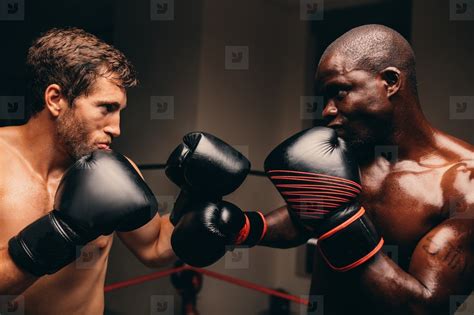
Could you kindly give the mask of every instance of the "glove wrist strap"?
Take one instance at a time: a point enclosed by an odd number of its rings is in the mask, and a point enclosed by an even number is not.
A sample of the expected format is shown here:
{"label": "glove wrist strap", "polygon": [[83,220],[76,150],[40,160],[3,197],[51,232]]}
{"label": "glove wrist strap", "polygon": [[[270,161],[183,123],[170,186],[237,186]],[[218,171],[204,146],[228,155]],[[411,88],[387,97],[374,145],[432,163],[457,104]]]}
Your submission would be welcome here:
{"label": "glove wrist strap", "polygon": [[241,230],[235,242],[237,246],[238,245],[250,247],[256,246],[264,237],[266,233],[267,229],[267,224],[264,215],[260,212],[245,212],[245,226]]}
{"label": "glove wrist strap", "polygon": [[369,218],[365,214],[365,208],[360,208],[354,215],[347,220],[321,235],[318,239],[317,246],[322,256],[331,268],[337,271],[347,271],[363,264],[380,251],[384,243],[383,237],[379,236],[375,228]]}
{"label": "glove wrist strap", "polygon": [[20,268],[38,277],[47,274],[52,274],[75,260],[79,247],[78,237],[66,223],[61,220],[55,214],[54,210],[47,215],[43,216],[26,227],[17,235],[9,240],[9,245],[8,249],[10,257]]}

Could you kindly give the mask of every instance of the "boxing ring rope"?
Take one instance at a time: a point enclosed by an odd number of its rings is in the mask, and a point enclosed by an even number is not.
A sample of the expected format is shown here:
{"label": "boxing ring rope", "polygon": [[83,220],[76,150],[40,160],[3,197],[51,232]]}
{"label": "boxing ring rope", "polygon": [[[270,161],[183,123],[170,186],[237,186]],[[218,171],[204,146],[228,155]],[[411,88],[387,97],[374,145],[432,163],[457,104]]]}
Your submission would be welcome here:
{"label": "boxing ring rope", "polygon": [[104,291],[105,293],[122,288],[131,286],[157,279],[185,270],[192,270],[201,274],[245,288],[260,292],[268,295],[272,295],[290,301],[300,304],[307,305],[309,304],[309,300],[296,296],[288,294],[275,290],[247,281],[201,268],[197,268],[189,266],[183,266],[181,267],[173,268],[163,271],[157,272],[123,281],[115,283],[105,286]]}
{"label": "boxing ring rope", "polygon": [[[162,278],[168,276],[187,270],[191,270],[200,274],[222,281],[272,296],[273,296],[299,304],[309,306],[309,300],[296,296],[262,286],[242,279],[240,279],[205,269],[192,267],[192,266],[185,265],[183,266],[177,267],[162,271],[149,274],[110,284],[104,287],[104,293],[106,293],[123,288]],[[162,170],[166,168],[166,164],[141,164],[136,166],[141,170]],[[266,177],[266,173],[264,171],[256,170],[250,170],[249,175],[261,177]]]}
{"label": "boxing ring rope", "polygon": [[142,276],[119,282],[115,283],[105,286],[104,291],[105,293],[122,288],[131,286],[158,279],[184,270],[191,269],[187,266],[180,267],[174,268],[168,270],[157,272]]}
{"label": "boxing ring rope", "polygon": [[258,291],[265,294],[275,296],[300,304],[308,305],[309,301],[300,297],[288,294],[282,292],[258,285],[254,283],[244,280],[232,277],[205,269],[193,268],[191,266],[191,269],[203,274],[226,282],[253,290]]}
{"label": "boxing ring rope", "polygon": [[[166,164],[141,164],[137,165],[137,167],[142,170],[160,170],[165,168],[166,166]],[[266,173],[264,171],[256,170],[250,170],[249,175],[259,176],[264,177],[266,177]]]}

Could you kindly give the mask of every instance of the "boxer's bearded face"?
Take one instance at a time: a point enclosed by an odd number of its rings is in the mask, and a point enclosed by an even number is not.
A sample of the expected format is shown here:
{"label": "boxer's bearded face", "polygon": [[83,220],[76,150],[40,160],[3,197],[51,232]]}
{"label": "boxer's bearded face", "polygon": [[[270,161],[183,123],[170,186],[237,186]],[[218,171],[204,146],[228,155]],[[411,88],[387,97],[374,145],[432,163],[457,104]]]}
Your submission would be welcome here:
{"label": "boxer's bearded face", "polygon": [[93,151],[93,147],[90,143],[89,135],[81,118],[76,116],[76,112],[74,108],[67,108],[63,114],[58,117],[57,124],[57,132],[59,141],[64,147],[67,153],[74,159],[76,159]]}
{"label": "boxer's bearded face", "polygon": [[73,106],[64,109],[57,119],[57,130],[58,140],[72,158],[76,159],[93,151],[99,149],[109,149],[109,146],[114,138],[120,136],[120,111],[124,109],[126,105],[126,97],[125,90],[117,85],[114,81],[103,77],[99,77],[90,91],[87,95],[81,95],[74,100]]}
{"label": "boxer's bearded face", "polygon": [[376,144],[384,144],[393,132],[392,122],[392,106],[387,97],[383,82],[378,76],[364,70],[359,70],[353,67],[348,67],[342,57],[330,57],[320,63],[316,77],[316,81],[320,95],[324,95],[325,105],[323,116],[328,126],[334,128],[337,132],[348,144],[356,149],[365,150],[371,150]]}

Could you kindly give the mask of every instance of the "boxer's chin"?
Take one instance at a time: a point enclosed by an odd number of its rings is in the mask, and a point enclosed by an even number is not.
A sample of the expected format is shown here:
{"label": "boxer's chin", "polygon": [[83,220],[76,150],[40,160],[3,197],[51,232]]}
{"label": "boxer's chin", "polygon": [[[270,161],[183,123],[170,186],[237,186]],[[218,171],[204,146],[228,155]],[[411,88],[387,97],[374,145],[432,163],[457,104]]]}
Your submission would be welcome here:
{"label": "boxer's chin", "polygon": [[59,145],[61,145],[70,156],[75,160],[85,155],[89,154],[97,148],[90,144],[89,137],[83,122],[74,115],[74,110],[69,108],[62,116],[58,117],[57,124],[57,133]]}
{"label": "boxer's chin", "polygon": [[98,148],[94,147],[83,145],[79,145],[75,147],[71,149],[71,150],[69,153],[74,160],[76,160],[82,157],[91,153],[97,149]]}
{"label": "boxer's chin", "polygon": [[97,147],[92,146],[87,144],[87,142],[77,137],[67,138],[63,139],[64,146],[66,151],[70,157],[74,160],[76,160],[97,150]]}

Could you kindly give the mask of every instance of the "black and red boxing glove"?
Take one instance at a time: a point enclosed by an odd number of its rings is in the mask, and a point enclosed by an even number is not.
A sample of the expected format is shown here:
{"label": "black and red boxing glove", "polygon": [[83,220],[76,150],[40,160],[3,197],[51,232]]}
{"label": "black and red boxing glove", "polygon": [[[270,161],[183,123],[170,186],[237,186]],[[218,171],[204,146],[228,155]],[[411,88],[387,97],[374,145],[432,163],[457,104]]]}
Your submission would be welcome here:
{"label": "black and red boxing glove", "polygon": [[259,212],[244,212],[232,203],[224,201],[216,203],[210,202],[193,204],[189,212],[184,214],[176,226],[172,234],[171,241],[172,247],[178,257],[183,261],[192,266],[199,267],[203,267],[208,266],[218,261],[227,251],[232,250],[236,247],[252,247],[258,244],[264,236],[267,228],[264,216]]}
{"label": "black and red boxing glove", "polygon": [[175,226],[171,239],[172,246],[177,256],[183,261],[192,266],[201,267],[212,264],[221,258],[227,251],[237,246],[253,247],[264,237],[266,230],[266,224],[264,216],[259,212],[244,212],[232,203],[222,200],[223,196],[232,192],[240,186],[246,177],[250,169],[250,162],[238,151],[220,139],[210,134],[199,132],[192,132],[185,136],[182,143],[173,151],[168,160],[166,170],[167,176],[176,184],[182,188],[170,217],[172,222]]}
{"label": "black and red boxing glove", "polygon": [[267,175],[285,200],[291,210],[291,214],[297,217],[312,236],[318,238],[317,245],[323,257],[332,269],[339,271],[346,271],[354,268],[364,263],[380,251],[384,243],[383,239],[377,232],[358,200],[362,188],[360,183],[359,170],[357,163],[343,139],[339,138],[333,129],[321,127],[315,127],[298,133],[286,140],[274,149],[265,160],[264,166]]}

